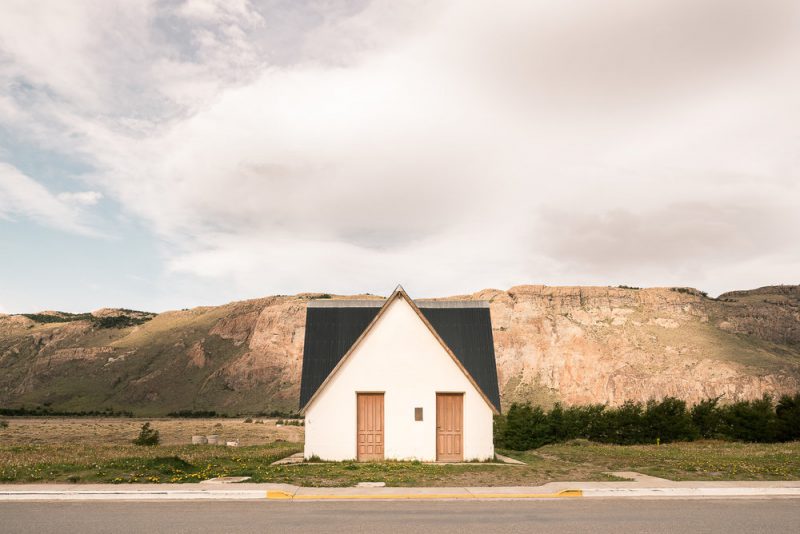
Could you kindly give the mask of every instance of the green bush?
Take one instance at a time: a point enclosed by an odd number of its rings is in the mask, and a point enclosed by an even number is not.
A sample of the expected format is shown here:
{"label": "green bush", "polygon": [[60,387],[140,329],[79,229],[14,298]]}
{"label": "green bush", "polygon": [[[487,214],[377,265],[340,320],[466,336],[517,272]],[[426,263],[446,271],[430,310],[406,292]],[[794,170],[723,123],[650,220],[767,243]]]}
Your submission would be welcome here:
{"label": "green bush", "polygon": [[540,407],[533,407],[529,404],[513,404],[505,418],[501,439],[505,447],[517,450],[525,450],[539,447],[554,441],[552,434],[552,429],[549,423],[547,415]]}
{"label": "green bush", "polygon": [[226,414],[219,414],[215,411],[211,410],[189,410],[185,409],[183,410],[175,411],[167,413],[167,417],[182,418],[207,418],[226,417]]}
{"label": "green bush", "polygon": [[607,409],[603,414],[603,418],[605,419],[606,433],[605,439],[600,439],[599,441],[626,445],[631,444],[642,443],[646,434],[646,424],[644,420],[644,409],[641,403],[637,403],[627,400],[624,404],[615,409]]}
{"label": "green bush", "polygon": [[670,397],[667,397],[660,402],[648,401],[644,414],[646,429],[643,437],[647,441],[656,441],[663,443],[678,441],[690,441],[696,439],[699,433],[692,420],[691,413],[687,410],[685,401]]}
{"label": "green bush", "polygon": [[92,320],[93,324],[98,328],[123,328],[140,325],[152,319],[155,315],[139,316],[117,315],[119,316],[93,317]]}
{"label": "green bush", "polygon": [[276,425],[291,426],[304,426],[304,421],[300,420],[289,420],[279,419],[276,421]]}
{"label": "green bush", "polygon": [[775,409],[776,413],[778,428],[778,439],[781,441],[787,441],[800,440],[800,393],[797,393],[793,396],[785,395],[781,397]]}
{"label": "green bush", "polygon": [[706,439],[717,438],[721,436],[723,424],[722,414],[718,404],[720,397],[703,400],[694,406],[691,411],[691,416],[692,422],[698,433],[699,437]]}
{"label": "green bush", "polygon": [[149,422],[142,424],[140,432],[136,439],[133,440],[133,444],[141,446],[154,446],[159,444],[160,440],[159,431],[152,428]]}
{"label": "green bush", "polygon": [[736,402],[730,405],[722,407],[721,412],[723,423],[723,432],[725,436],[735,440],[750,442],[776,442],[778,437],[778,422],[772,399],[769,395],[765,395],[762,399]]}
{"label": "green bush", "polygon": [[0,429],[3,429],[8,427],[9,425],[8,421],[4,420],[0,420]]}
{"label": "green bush", "polygon": [[116,410],[112,408],[105,408],[102,410],[80,411],[53,411],[46,403],[42,406],[35,406],[32,408],[23,407],[13,408],[0,407],[0,416],[32,416],[36,417],[40,416],[55,417],[92,417],[96,416],[109,417],[133,417],[133,412],[121,410]]}
{"label": "green bush", "polygon": [[92,320],[93,318],[91,313],[74,314],[66,312],[57,312],[54,314],[37,314],[33,313],[27,314],[19,314],[39,323],[54,323],[69,322],[83,320]]}
{"label": "green bush", "polygon": [[550,422],[550,429],[553,435],[554,441],[566,441],[583,437],[593,432],[598,433],[599,425],[593,424],[597,422],[600,415],[604,409],[603,405],[581,406],[572,406],[565,408],[559,403],[556,404],[548,415]]}
{"label": "green bush", "polygon": [[515,450],[526,450],[550,443],[581,439],[621,445],[690,441],[699,438],[728,439],[753,442],[774,442],[800,439],[800,393],[793,396],[783,395],[776,406],[770,396],[750,401],[741,401],[725,406],[719,406],[719,398],[703,400],[688,411],[685,401],[670,397],[659,401],[651,400],[645,404],[629,401],[618,407],[608,407],[597,405],[567,407],[557,404],[549,411],[526,404],[512,404],[505,416],[495,417],[494,427],[495,445]]}
{"label": "green bush", "polygon": [[20,314],[38,323],[58,323],[78,321],[91,321],[94,326],[100,328],[122,328],[139,325],[152,319],[157,314],[125,309],[120,309],[123,314],[112,316],[96,317],[89,313],[84,313],[76,314],[65,312],[57,312],[54,314]]}

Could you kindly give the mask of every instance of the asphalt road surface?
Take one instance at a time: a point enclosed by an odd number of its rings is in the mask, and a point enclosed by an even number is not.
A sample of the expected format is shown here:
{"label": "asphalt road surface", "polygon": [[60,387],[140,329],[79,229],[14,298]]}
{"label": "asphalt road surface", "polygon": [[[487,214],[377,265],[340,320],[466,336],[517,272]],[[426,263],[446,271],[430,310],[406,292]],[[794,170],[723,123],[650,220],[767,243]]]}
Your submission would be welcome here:
{"label": "asphalt road surface", "polygon": [[145,533],[174,532],[178,533],[295,532],[378,533],[386,532],[429,533],[552,532],[562,534],[574,532],[614,533],[643,532],[657,533],[700,532],[800,532],[800,499],[783,499],[687,500],[595,499],[473,502],[323,502],[309,503],[240,502],[78,502],[0,503],[0,533]]}

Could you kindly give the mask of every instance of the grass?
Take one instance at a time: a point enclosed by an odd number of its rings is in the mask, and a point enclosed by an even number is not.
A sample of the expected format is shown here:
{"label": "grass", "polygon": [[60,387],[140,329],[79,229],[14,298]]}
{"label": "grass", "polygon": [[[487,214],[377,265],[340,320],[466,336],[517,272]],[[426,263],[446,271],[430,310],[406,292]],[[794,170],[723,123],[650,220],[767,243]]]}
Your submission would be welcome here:
{"label": "grass", "polygon": [[238,439],[243,446],[264,445],[277,441],[303,442],[303,428],[294,426],[276,427],[276,419],[254,418],[252,423],[245,423],[243,418],[165,418],[159,419],[96,417],[8,417],[9,427],[2,430],[0,441],[2,445],[22,446],[27,445],[48,445],[62,443],[86,442],[101,445],[129,445],[139,432],[144,422],[151,422],[153,427],[159,431],[162,445],[186,445],[191,443],[191,436],[216,434],[225,439]]}
{"label": "grass", "polygon": [[[11,418],[8,428],[0,429],[0,483],[44,482],[107,483],[191,483],[219,476],[250,476],[254,482],[286,483],[305,486],[352,486],[360,482],[381,481],[390,486],[531,486],[553,481],[596,481],[621,480],[606,473],[610,471],[632,471],[677,480],[800,480],[800,442],[777,444],[751,444],[708,441],[662,445],[615,446],[579,440],[523,452],[497,450],[503,454],[527,462],[524,466],[490,463],[452,464],[429,464],[418,462],[359,463],[355,462],[317,462],[272,466],[271,462],[302,450],[303,427],[275,427],[275,420],[264,420],[264,424],[246,423],[240,419],[183,419],[151,420],[161,434],[163,444],[151,447],[138,447],[131,444],[144,420],[91,418]],[[192,434],[218,434],[226,439],[240,439],[244,447],[188,445]]]}
{"label": "grass", "polygon": [[328,462],[270,466],[273,461],[302,450],[302,443],[275,442],[267,445],[233,448],[206,445],[158,446],[148,447],[75,444],[57,445],[0,446],[0,482],[151,483],[191,483],[221,476],[251,476],[253,482],[286,483],[305,486],[351,486],[363,481],[383,481],[389,486],[485,486],[541,484],[550,480],[612,480],[608,475],[574,467],[552,471],[545,461],[531,466],[515,466],[492,463],[483,463],[452,465],[415,462],[384,462],[378,463]]}
{"label": "grass", "polygon": [[584,440],[576,440],[565,444],[549,445],[533,451],[521,452],[505,451],[508,455],[526,462],[542,459],[555,465],[593,467],[602,471],[635,471],[648,475],[677,480],[800,480],[800,442],[765,444],[707,441],[676,443],[665,445],[639,445],[623,446],[592,443]]}
{"label": "grass", "polygon": [[253,476],[256,481],[262,481],[269,476],[270,463],[302,449],[298,443],[276,442],[268,445],[233,448],[204,445],[163,446],[143,447],[131,445],[118,446],[77,444],[57,445],[0,446],[0,482],[70,482],[93,483],[176,483],[196,482],[220,476]]}

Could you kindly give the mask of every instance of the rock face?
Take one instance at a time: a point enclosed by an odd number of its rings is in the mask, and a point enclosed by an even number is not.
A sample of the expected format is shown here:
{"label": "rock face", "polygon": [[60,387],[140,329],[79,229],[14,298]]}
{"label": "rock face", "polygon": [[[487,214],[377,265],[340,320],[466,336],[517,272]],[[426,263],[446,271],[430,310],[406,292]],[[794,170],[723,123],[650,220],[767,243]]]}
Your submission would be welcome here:
{"label": "rock face", "polygon": [[[567,404],[609,403],[674,396],[693,402],[712,396],[732,400],[800,391],[800,286],[780,286],[728,293],[712,300],[695,290],[662,288],[554,287],[517,286],[506,291],[489,290],[450,298],[490,301],[502,402],[527,401],[547,405],[559,400]],[[41,316],[0,316],[0,406],[47,404],[56,410],[124,409],[155,415],[182,409],[213,410],[230,413],[297,409],[306,303],[317,294],[271,297],[197,309],[163,313],[140,325],[104,328],[101,323],[83,320],[42,322]],[[102,310],[102,316],[126,315],[127,310]]]}
{"label": "rock face", "polygon": [[[557,400],[570,404],[603,403],[617,405],[627,400],[645,401],[651,398],[675,396],[693,403],[705,398],[720,396],[728,400],[759,397],[765,393],[782,394],[800,390],[800,334],[795,330],[800,323],[797,304],[798,287],[793,287],[794,303],[741,303],[734,296],[723,302],[705,298],[698,293],[661,289],[634,290],[614,288],[521,286],[507,291],[485,291],[475,295],[491,302],[499,376],[504,402],[529,399],[544,403]],[[784,343],[781,347],[775,345],[776,339]]]}

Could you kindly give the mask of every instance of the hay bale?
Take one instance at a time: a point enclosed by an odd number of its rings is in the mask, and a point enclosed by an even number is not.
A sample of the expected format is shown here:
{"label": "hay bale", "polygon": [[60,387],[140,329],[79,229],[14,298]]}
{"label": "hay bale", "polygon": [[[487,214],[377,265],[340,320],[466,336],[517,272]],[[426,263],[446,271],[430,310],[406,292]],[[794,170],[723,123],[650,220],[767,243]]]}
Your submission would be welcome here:
{"label": "hay bale", "polygon": [[193,435],[192,438],[192,444],[195,445],[204,444],[208,443],[206,436],[202,435]]}

